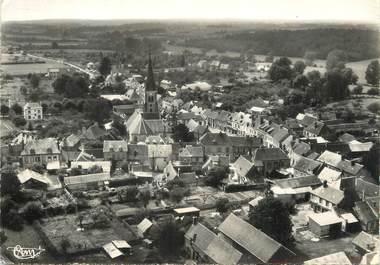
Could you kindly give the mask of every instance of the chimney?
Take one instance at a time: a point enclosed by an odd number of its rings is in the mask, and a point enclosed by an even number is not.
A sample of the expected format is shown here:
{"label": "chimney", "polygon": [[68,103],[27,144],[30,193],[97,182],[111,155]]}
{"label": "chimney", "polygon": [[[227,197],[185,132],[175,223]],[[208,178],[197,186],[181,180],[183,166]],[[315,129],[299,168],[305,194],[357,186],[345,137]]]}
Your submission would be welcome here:
{"label": "chimney", "polygon": [[328,184],[326,180],[324,180],[323,183],[323,187],[326,188],[328,187]]}
{"label": "chimney", "polygon": [[[192,219],[193,219],[192,222],[193,225],[197,225],[198,221],[198,217],[197,216],[193,216]],[[193,235],[196,236],[196,235],[197,234]]]}

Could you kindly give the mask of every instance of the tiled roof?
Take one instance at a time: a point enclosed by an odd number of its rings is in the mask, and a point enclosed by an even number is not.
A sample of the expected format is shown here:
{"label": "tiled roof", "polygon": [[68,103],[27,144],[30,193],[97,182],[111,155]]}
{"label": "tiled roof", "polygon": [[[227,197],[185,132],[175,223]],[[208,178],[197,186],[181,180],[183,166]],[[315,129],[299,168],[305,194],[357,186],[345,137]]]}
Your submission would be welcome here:
{"label": "tiled roof", "polygon": [[363,231],[362,231],[352,240],[352,244],[356,245],[365,250],[368,252],[370,252],[374,250],[375,249],[371,246],[375,247],[379,245],[379,239],[374,236]]}
{"label": "tiled roof", "polygon": [[346,252],[340,251],[342,252],[339,252],[331,254],[317,258],[309,260],[304,262],[305,265],[351,265],[351,261],[350,261],[345,253]]}
{"label": "tiled roof", "polygon": [[328,165],[332,166],[337,167],[340,162],[341,162],[342,158],[343,157],[339,154],[326,150],[321,154],[317,160],[321,162],[323,162],[327,164]]}
{"label": "tiled roof", "polygon": [[216,236],[210,243],[205,251],[205,252],[215,263],[220,264],[231,265],[238,264],[243,254],[228,243],[220,237]]}
{"label": "tiled roof", "polygon": [[324,167],[323,169],[318,176],[318,178],[322,181],[327,181],[328,183],[332,183],[339,180],[341,177],[342,173],[339,171],[334,170],[327,167]]}
{"label": "tiled roof", "polygon": [[285,152],[283,151],[279,148],[259,148],[254,151],[252,160],[255,162],[256,161],[265,161],[282,160],[289,159]]}
{"label": "tiled roof", "polygon": [[231,145],[231,143],[230,139],[226,134],[222,133],[214,133],[208,132],[200,138],[200,142],[204,145],[223,145],[223,146],[227,145]]}
{"label": "tiled roof", "polygon": [[246,250],[254,256],[259,259],[263,262],[268,263],[276,254],[282,248],[289,256],[296,255],[285,247],[261,231],[240,218],[231,213],[223,222],[219,227],[219,231],[225,235]]}
{"label": "tiled roof", "polygon": [[355,201],[354,211],[356,214],[359,220],[366,224],[366,223],[371,222],[377,222],[379,221],[378,218],[371,208],[368,204],[367,202],[361,201],[357,201],[356,203]]}
{"label": "tiled roof", "polygon": [[317,223],[318,225],[323,226],[339,223],[343,222],[342,221],[342,219],[338,217],[338,216],[335,212],[331,211],[325,211],[327,212],[319,213],[313,213],[309,215],[309,219],[311,219]]}
{"label": "tiled roof", "polygon": [[328,201],[333,203],[337,205],[338,204],[343,200],[344,196],[344,192],[331,187],[324,187],[322,186],[310,192],[310,193]]}
{"label": "tiled roof", "polygon": [[354,136],[348,133],[345,133],[339,137],[339,140],[342,142],[348,143],[356,139]]}
{"label": "tiled roof", "polygon": [[204,156],[203,149],[201,146],[194,146],[188,145],[184,148],[183,148],[179,154],[180,157],[202,157]]}
{"label": "tiled roof", "polygon": [[128,145],[127,142],[123,140],[105,140],[103,143],[103,152],[111,152],[111,148],[112,150],[112,152],[127,152],[128,148],[127,149]]}
{"label": "tiled roof", "polygon": [[319,136],[321,132],[325,125],[323,122],[317,121],[313,123],[306,127],[305,130],[306,131],[308,132],[316,135]]}
{"label": "tiled roof", "polygon": [[237,174],[245,177],[252,168],[254,166],[253,163],[246,159],[245,157],[241,156],[233,163],[233,167],[234,167]]}
{"label": "tiled roof", "polygon": [[322,164],[321,162],[301,156],[299,156],[295,158],[296,161],[294,165],[294,168],[299,171],[307,173],[311,173],[313,172],[321,166]]}
{"label": "tiled roof", "polygon": [[311,149],[310,145],[306,143],[301,141],[302,142],[296,143],[293,147],[293,152],[294,152],[300,155],[304,155],[308,153]]}
{"label": "tiled roof", "polygon": [[312,175],[313,176],[305,176],[293,178],[282,179],[274,180],[274,183],[278,186],[282,188],[298,188],[312,186],[320,185],[321,183],[321,181],[316,176]]}
{"label": "tiled roof", "polygon": [[338,165],[338,168],[342,170],[344,172],[353,175],[357,175],[364,166],[360,164],[351,162],[351,161],[346,160],[342,160]]}
{"label": "tiled roof", "polygon": [[50,150],[51,152],[49,153],[56,154],[60,153],[60,150],[58,149],[57,140],[54,138],[45,138],[43,139],[35,140],[34,142],[30,142],[25,145],[24,149],[21,154],[22,155],[32,155],[31,150],[33,151],[34,149],[34,154],[38,155],[41,154],[48,154]]}

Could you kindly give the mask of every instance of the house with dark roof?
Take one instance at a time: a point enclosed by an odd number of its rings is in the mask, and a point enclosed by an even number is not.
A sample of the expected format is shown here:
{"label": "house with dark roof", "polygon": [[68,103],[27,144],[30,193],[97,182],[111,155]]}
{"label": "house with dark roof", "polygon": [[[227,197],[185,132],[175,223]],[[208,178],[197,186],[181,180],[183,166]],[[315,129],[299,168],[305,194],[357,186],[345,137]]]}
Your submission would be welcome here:
{"label": "house with dark roof", "polygon": [[301,173],[298,175],[309,175],[314,174],[314,175],[318,174],[322,166],[322,163],[318,161],[302,156],[298,155],[293,155],[293,166],[294,170],[298,173]]}
{"label": "house with dark roof", "polygon": [[64,161],[72,161],[79,155],[80,151],[81,141],[80,134],[71,134],[63,139],[60,143],[59,145],[61,149],[63,162]]}
{"label": "house with dark roof", "polygon": [[232,143],[228,135],[227,135],[223,133],[213,133],[209,132],[205,134],[200,138],[200,143],[203,147],[204,149],[205,155],[209,156],[214,155],[225,155],[231,157],[233,153],[232,147]]}
{"label": "house with dark roof", "polygon": [[240,263],[243,254],[226,241],[224,240],[206,227],[200,223],[196,223],[198,224],[193,224],[185,234],[185,250],[188,256],[193,260],[200,263],[212,263],[229,265],[230,264],[236,264]]}
{"label": "house with dark roof", "polygon": [[191,165],[195,171],[195,169],[200,169],[204,162],[205,154],[204,156],[204,151],[202,146],[198,146],[186,145],[186,147],[182,148],[182,149],[179,154],[179,161],[185,164],[191,164]]}
{"label": "house with dark roof", "polygon": [[128,144],[126,141],[122,140],[105,140],[103,143],[103,155],[105,160],[112,160],[119,161],[126,160],[127,158]]}
{"label": "house with dark roof", "polygon": [[354,206],[353,209],[354,213],[359,220],[363,231],[365,231],[371,233],[378,233],[379,225],[379,223],[378,212],[374,211],[373,207],[366,201],[357,201]]}
{"label": "house with dark roof", "polygon": [[232,213],[218,226],[219,236],[234,246],[239,251],[243,254],[244,259],[244,263],[274,263],[279,262],[284,263],[291,260],[295,255],[293,252],[261,231],[242,219]]}
{"label": "house with dark roof", "polygon": [[362,165],[353,161],[343,160],[338,164],[337,168],[341,170],[343,174],[344,177],[349,177],[353,176],[358,177],[366,177],[370,176],[370,174],[366,168]]}
{"label": "house with dark roof", "polygon": [[267,137],[264,138],[264,145],[268,147],[273,147],[280,148],[282,147],[282,143],[289,135],[288,130],[284,128],[278,127],[280,128],[276,128],[268,134],[267,133]]}
{"label": "house with dark roof", "polygon": [[252,161],[254,165],[262,175],[266,176],[274,171],[279,169],[282,168],[286,168],[290,166],[290,160],[284,151],[279,148],[257,148],[253,153],[252,157]]}
{"label": "house with dark roof", "polygon": [[340,190],[330,187],[325,183],[324,184],[324,185],[311,191],[310,194],[310,203],[312,208],[317,212],[322,212],[329,211],[333,210],[334,207],[338,207],[342,202],[344,198],[344,192]]}
{"label": "house with dark roof", "polygon": [[226,186],[231,185],[250,185],[263,184],[264,182],[262,176],[258,174],[257,169],[255,168],[253,163],[241,155],[230,167],[230,173],[227,182],[226,181]]}
{"label": "house with dark roof", "polygon": [[306,138],[321,137],[325,138],[329,138],[330,134],[330,131],[326,124],[324,122],[316,121],[303,129],[303,134]]}
{"label": "house with dark roof", "polygon": [[43,138],[45,139],[40,139],[30,142],[25,145],[24,149],[21,153],[21,156],[24,166],[35,164],[33,163],[46,164],[53,161],[61,161],[61,152],[58,147],[57,140],[54,138]]}
{"label": "house with dark roof", "polygon": [[293,152],[299,155],[306,156],[311,150],[311,146],[309,144],[302,141],[299,141],[294,144],[292,148],[292,152]]}
{"label": "house with dark roof", "polygon": [[149,159],[148,154],[148,146],[145,144],[129,144],[127,154],[128,152],[128,161],[133,164],[138,165],[147,166],[145,167],[150,167]]}

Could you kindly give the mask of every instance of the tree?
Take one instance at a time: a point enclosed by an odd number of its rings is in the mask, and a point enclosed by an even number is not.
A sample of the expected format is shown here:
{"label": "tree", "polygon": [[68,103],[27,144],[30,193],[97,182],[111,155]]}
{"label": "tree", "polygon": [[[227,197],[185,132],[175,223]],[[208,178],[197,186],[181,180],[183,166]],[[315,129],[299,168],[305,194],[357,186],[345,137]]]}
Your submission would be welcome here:
{"label": "tree", "polygon": [[65,97],[70,98],[75,98],[82,97],[89,92],[88,81],[84,77],[79,74],[74,74],[73,76],[69,76],[64,74],[60,76],[53,82],[53,86],[55,93],[59,94],[63,94]]}
{"label": "tree", "polygon": [[169,193],[170,199],[174,202],[178,203],[182,201],[182,200],[185,196],[186,190],[184,188],[178,187],[174,187]]}
{"label": "tree", "polygon": [[43,212],[42,207],[41,205],[34,202],[29,202],[25,207],[23,217],[24,215],[24,218],[27,222],[32,223],[33,221],[38,219],[42,217],[43,216]]}
{"label": "tree", "polygon": [[380,103],[378,102],[374,102],[370,104],[367,107],[367,109],[375,114],[379,113],[380,111]]}
{"label": "tree", "polygon": [[304,90],[304,89],[307,85],[308,87],[309,81],[305,75],[301,74],[300,74],[296,76],[293,82],[293,86],[298,89]]}
{"label": "tree", "polygon": [[300,61],[296,61],[294,64],[294,65],[293,69],[296,75],[302,75],[306,67],[305,63],[303,61],[299,60]]}
{"label": "tree", "polygon": [[173,129],[173,139],[177,142],[190,142],[194,141],[194,134],[190,132],[186,125],[182,124],[177,124],[179,125],[175,125]]}
{"label": "tree", "polygon": [[216,205],[216,210],[220,213],[224,213],[228,211],[230,207],[230,204],[227,198],[222,198],[217,201],[215,207]]}
{"label": "tree", "polygon": [[22,228],[23,221],[21,217],[18,213],[19,205],[13,200],[8,196],[6,196],[2,198],[0,206],[1,210],[1,216],[0,214],[1,220],[1,224],[4,226],[9,228],[13,230],[20,231]]}
{"label": "tree", "polygon": [[344,68],[344,64],[346,63],[347,59],[347,55],[344,51],[340,50],[334,50],[330,52],[329,51],[326,61],[326,68],[327,70],[331,70],[335,68]]}
{"label": "tree", "polygon": [[358,95],[358,94],[362,94],[363,88],[361,85],[356,85],[358,86],[354,87],[352,93]]}
{"label": "tree", "polygon": [[10,168],[6,168],[2,170],[1,175],[1,194],[2,196],[6,195],[10,195],[11,198],[15,198],[19,197],[20,192],[21,188],[21,183],[20,183],[16,174],[14,170]]}
{"label": "tree", "polygon": [[58,43],[55,41],[54,40],[51,44],[52,49],[58,49],[59,47]]}
{"label": "tree", "polygon": [[23,117],[14,117],[12,120],[12,121],[15,125],[17,127],[21,127],[25,125],[26,125],[27,122],[26,121]]}
{"label": "tree", "polygon": [[103,121],[109,118],[111,114],[112,107],[109,101],[103,98],[99,98],[95,99],[87,99],[83,107],[83,111],[87,117],[88,118],[99,123],[103,123]]}
{"label": "tree", "polygon": [[272,81],[276,82],[282,80],[282,79],[286,79],[290,80],[292,76],[291,62],[287,57],[283,57],[281,58],[276,60],[271,66],[268,72],[269,77]]}
{"label": "tree", "polygon": [[29,166],[30,170],[37,172],[41,174],[43,174],[46,169],[41,163],[33,163],[30,167]]}
{"label": "tree", "polygon": [[2,104],[0,107],[0,111],[1,115],[7,115],[9,114],[9,110],[10,110],[8,106]]}
{"label": "tree", "polygon": [[19,105],[16,103],[12,105],[11,108],[14,112],[16,115],[21,115],[23,112],[23,108]]}
{"label": "tree", "polygon": [[337,69],[333,69],[333,70],[326,72],[326,80],[324,88],[324,95],[325,93],[327,99],[331,99],[335,101],[342,100],[349,96],[348,84],[347,83],[344,79],[341,71]]}
{"label": "tree", "polygon": [[112,67],[111,60],[107,57],[103,57],[101,61],[98,69],[101,75],[106,76],[110,74]]}
{"label": "tree", "polygon": [[71,245],[70,241],[66,238],[64,238],[63,240],[62,238],[61,244],[60,242],[61,247],[64,252],[67,252],[68,248],[72,246]]}
{"label": "tree", "polygon": [[115,119],[112,124],[112,127],[115,128],[120,135],[121,136],[125,136],[127,134],[125,124],[121,122],[117,119]]}
{"label": "tree", "polygon": [[213,167],[208,173],[205,179],[205,184],[209,186],[216,187],[220,186],[221,183],[223,179],[227,177],[227,172],[228,168],[220,167]]}
{"label": "tree", "polygon": [[146,189],[141,191],[140,191],[138,195],[138,199],[143,202],[145,208],[146,208],[149,202],[151,197],[150,192],[150,190]]}
{"label": "tree", "polygon": [[40,77],[36,74],[31,74],[30,78],[29,79],[30,82],[33,88],[35,89],[39,86],[40,82]]}
{"label": "tree", "polygon": [[341,70],[342,74],[342,76],[346,85],[355,84],[357,82],[358,78],[358,77],[353,71],[351,68],[345,68]]}
{"label": "tree", "polygon": [[295,241],[292,235],[292,227],[293,225],[290,218],[289,208],[285,205],[279,200],[271,196],[269,196],[260,201],[257,206],[253,208],[249,215],[249,219],[251,224],[277,241],[285,245],[289,245]]}
{"label": "tree", "polygon": [[159,228],[157,244],[161,255],[166,256],[175,256],[180,254],[180,251],[183,246],[184,242],[184,233],[177,224],[172,221],[170,221],[165,223],[161,226]]}
{"label": "tree", "polygon": [[380,67],[378,59],[373,61],[371,61],[367,68],[365,73],[365,77],[369,85],[370,84],[379,87],[380,73]]}
{"label": "tree", "polygon": [[367,92],[368,95],[379,95],[379,88],[372,87],[374,88],[370,88]]}

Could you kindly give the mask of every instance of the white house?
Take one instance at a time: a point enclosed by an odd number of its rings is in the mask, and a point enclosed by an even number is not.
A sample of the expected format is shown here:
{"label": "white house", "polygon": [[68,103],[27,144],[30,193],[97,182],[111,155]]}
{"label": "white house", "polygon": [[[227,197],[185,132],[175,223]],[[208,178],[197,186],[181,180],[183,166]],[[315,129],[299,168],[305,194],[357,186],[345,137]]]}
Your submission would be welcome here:
{"label": "white house", "polygon": [[24,116],[25,120],[41,120],[43,117],[43,110],[42,106],[38,103],[34,103],[28,102],[24,107]]}

